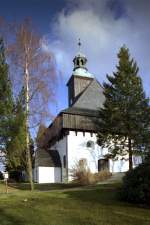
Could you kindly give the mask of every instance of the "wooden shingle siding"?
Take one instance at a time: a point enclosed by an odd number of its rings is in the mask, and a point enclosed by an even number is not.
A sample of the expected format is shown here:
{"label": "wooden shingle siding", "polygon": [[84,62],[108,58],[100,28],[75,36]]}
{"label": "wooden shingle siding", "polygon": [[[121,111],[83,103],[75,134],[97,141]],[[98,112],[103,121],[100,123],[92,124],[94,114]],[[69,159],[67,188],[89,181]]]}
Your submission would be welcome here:
{"label": "wooden shingle siding", "polygon": [[94,78],[90,78],[80,77],[81,78],[74,76],[74,82],[75,96],[76,97],[82,92],[84,91],[86,87],[90,84],[93,79]]}
{"label": "wooden shingle siding", "polygon": [[66,135],[66,131],[70,130],[79,131],[85,131],[96,132],[96,125],[95,121],[97,120],[97,117],[92,115],[93,116],[88,116],[76,114],[65,113],[61,113],[60,115],[56,117],[56,118],[49,128],[47,130],[45,137],[45,145],[43,146],[48,146],[52,141],[54,142],[59,139],[63,137],[63,135]]}
{"label": "wooden shingle siding", "polygon": [[87,130],[92,131],[96,129],[95,126],[94,120],[97,118],[91,117],[80,115],[64,114],[63,115],[63,128],[66,129],[77,130],[81,130],[85,131]]}
{"label": "wooden shingle siding", "polygon": [[61,132],[62,126],[63,128],[62,114],[61,114],[57,116],[53,122],[47,129],[45,133],[45,137],[44,146],[47,146],[48,142],[57,136],[59,136],[57,135]]}
{"label": "wooden shingle siding", "polygon": [[73,107],[85,109],[98,110],[103,107],[103,104],[105,100],[105,98],[103,94],[103,88],[99,83],[97,80],[93,79],[89,86],[88,86],[78,99],[76,99],[75,104],[74,102]]}
{"label": "wooden shingle siding", "polygon": [[35,154],[36,154],[35,166],[38,167],[38,166],[51,167],[61,167],[61,162],[60,157],[58,151],[54,150],[47,150],[43,148],[38,148]]}
{"label": "wooden shingle siding", "polygon": [[71,77],[67,84],[68,88],[68,98],[69,106],[72,106],[82,93],[92,81],[93,79],[93,78],[78,76],[71,76]]}

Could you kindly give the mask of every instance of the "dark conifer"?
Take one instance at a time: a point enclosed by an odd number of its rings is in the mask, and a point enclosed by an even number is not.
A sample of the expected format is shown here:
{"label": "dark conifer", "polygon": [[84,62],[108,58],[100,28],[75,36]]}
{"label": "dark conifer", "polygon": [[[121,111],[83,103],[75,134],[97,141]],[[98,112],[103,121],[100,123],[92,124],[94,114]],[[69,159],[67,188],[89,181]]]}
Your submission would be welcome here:
{"label": "dark conifer", "polygon": [[99,113],[100,117],[100,121],[98,126],[99,130],[98,137],[98,143],[103,147],[108,147],[111,157],[115,157],[119,155],[125,156],[128,152],[129,158],[129,169],[132,169],[132,160],[133,154],[141,154],[149,150],[150,132],[150,114],[149,99],[145,97],[145,95],[142,84],[142,81],[138,74],[139,70],[135,61],[130,58],[129,51],[124,45],[120,50],[118,55],[119,63],[117,67],[117,71],[111,76],[107,75],[108,82],[104,82],[104,91],[105,99],[104,106]]}
{"label": "dark conifer", "polygon": [[10,140],[10,128],[13,117],[13,103],[12,90],[11,83],[9,77],[8,66],[6,62],[5,56],[5,52],[4,43],[2,38],[0,38],[0,145],[1,151],[5,151],[7,142]]}

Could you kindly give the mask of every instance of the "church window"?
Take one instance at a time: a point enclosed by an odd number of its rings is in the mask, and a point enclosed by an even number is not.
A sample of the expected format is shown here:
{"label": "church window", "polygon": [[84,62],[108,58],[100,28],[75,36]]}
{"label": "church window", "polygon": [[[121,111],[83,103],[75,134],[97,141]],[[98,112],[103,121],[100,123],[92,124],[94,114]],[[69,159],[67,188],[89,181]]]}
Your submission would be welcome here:
{"label": "church window", "polygon": [[63,167],[66,168],[66,155],[64,155],[63,158]]}
{"label": "church window", "polygon": [[78,58],[76,62],[77,64],[78,67],[80,64],[80,60]]}
{"label": "church window", "polygon": [[81,59],[81,65],[85,64],[84,63],[83,59]]}
{"label": "church window", "polygon": [[89,140],[86,145],[87,148],[94,148],[94,142],[90,140]]}

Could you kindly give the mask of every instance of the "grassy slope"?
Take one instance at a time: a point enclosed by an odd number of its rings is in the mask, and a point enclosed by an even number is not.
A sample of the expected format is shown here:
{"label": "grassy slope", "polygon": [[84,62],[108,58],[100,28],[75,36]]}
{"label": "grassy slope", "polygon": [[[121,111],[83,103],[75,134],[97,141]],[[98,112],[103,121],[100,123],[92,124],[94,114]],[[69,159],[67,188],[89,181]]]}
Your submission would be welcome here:
{"label": "grassy slope", "polygon": [[16,191],[15,189],[11,189],[8,195],[2,193],[2,185],[0,185],[0,225],[131,225],[129,224],[136,225],[150,225],[150,210],[137,207],[126,203],[120,202],[116,200],[116,195],[117,189],[112,185],[100,185],[96,187],[87,188],[65,189],[64,191],[58,190],[46,192],[35,191],[32,193],[28,191]]}

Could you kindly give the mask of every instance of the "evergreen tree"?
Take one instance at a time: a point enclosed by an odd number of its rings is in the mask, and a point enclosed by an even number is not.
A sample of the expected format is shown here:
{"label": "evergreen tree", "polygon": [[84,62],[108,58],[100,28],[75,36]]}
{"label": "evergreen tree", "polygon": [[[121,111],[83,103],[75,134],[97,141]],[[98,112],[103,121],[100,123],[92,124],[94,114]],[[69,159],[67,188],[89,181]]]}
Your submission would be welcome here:
{"label": "evergreen tree", "polygon": [[[7,167],[9,171],[20,171],[27,170],[27,164],[26,145],[26,123],[25,104],[25,92],[23,87],[16,101],[15,109],[14,118],[11,130],[11,141],[8,143],[7,148]],[[30,135],[30,150],[32,161],[33,163],[34,148],[34,144],[32,139]]]}
{"label": "evergreen tree", "polygon": [[127,153],[129,156],[129,170],[131,170],[133,166],[132,159],[134,154],[140,154],[144,153],[149,150],[150,132],[150,114],[149,99],[146,98],[143,88],[141,79],[138,74],[139,70],[135,61],[130,58],[129,51],[124,45],[120,50],[118,55],[119,63],[117,67],[117,71],[111,76],[107,75],[108,82],[104,82],[104,92],[105,98],[104,107],[99,111],[100,120],[98,124],[98,144],[109,149],[110,155],[114,159],[117,155],[121,155],[123,158]]}
{"label": "evergreen tree", "polygon": [[25,140],[26,135],[25,116],[25,111],[24,113],[25,108],[24,97],[24,90],[23,88],[16,101],[16,103],[14,108],[14,112],[13,121],[11,125],[11,139],[7,144],[6,150],[7,168],[10,170],[16,170],[18,169],[23,170],[25,166],[25,160],[26,162],[25,156],[25,152],[26,144]]}
{"label": "evergreen tree", "polygon": [[0,150],[4,152],[5,153],[7,144],[10,140],[10,128],[13,116],[13,103],[12,90],[11,83],[9,79],[8,68],[8,66],[6,62],[5,53],[4,43],[2,38],[0,38]]}

